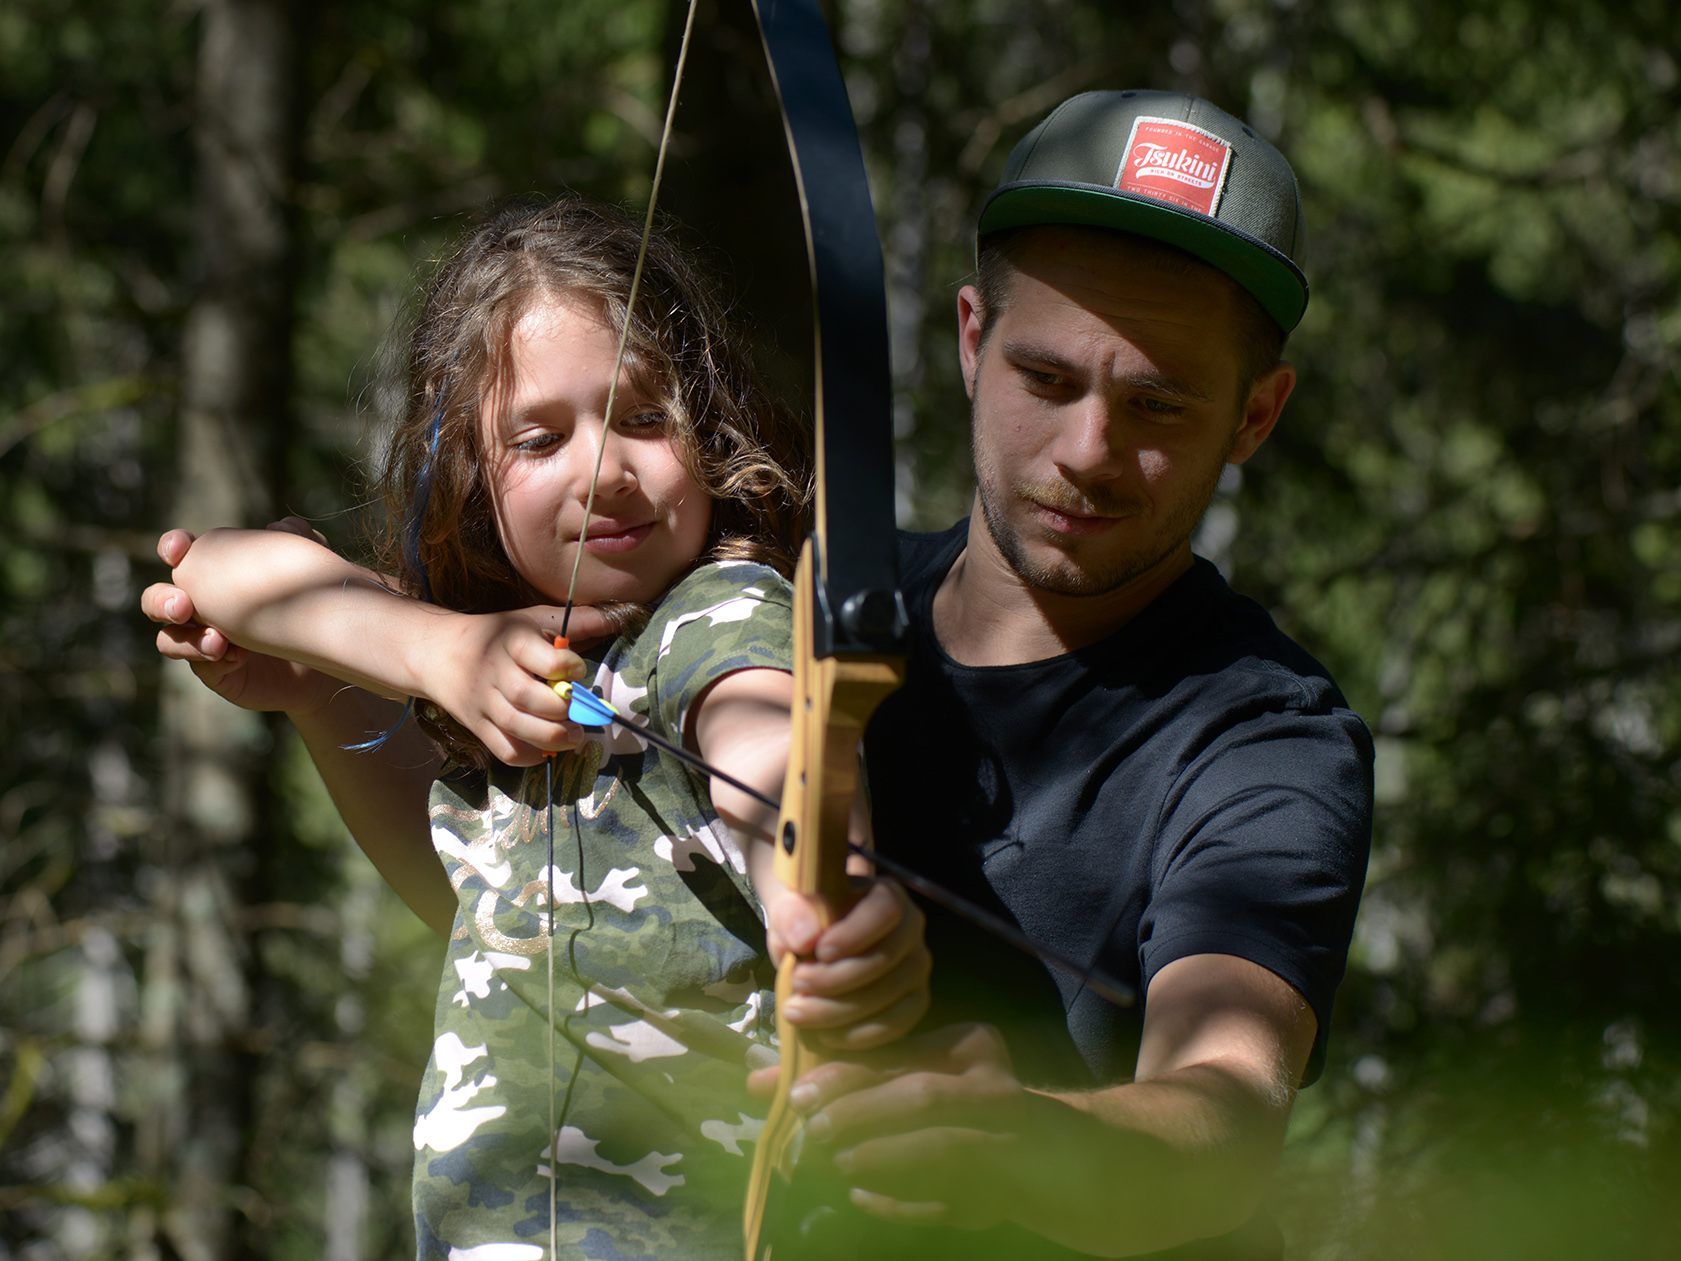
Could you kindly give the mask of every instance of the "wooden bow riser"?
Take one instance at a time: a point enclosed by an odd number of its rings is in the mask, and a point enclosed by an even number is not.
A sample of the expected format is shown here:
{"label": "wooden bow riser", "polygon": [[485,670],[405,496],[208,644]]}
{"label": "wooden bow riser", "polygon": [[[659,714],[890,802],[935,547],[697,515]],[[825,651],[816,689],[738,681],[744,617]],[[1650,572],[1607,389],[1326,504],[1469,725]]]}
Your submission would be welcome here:
{"label": "wooden bow riser", "polygon": [[[777,837],[776,875],[785,885],[811,898],[824,928],[843,915],[856,897],[847,871],[849,826],[859,782],[859,746],[874,709],[902,682],[903,663],[892,657],[815,658],[814,547],[807,541],[796,573],[794,615],[794,701],[788,765]],[[801,1120],[787,1103],[791,1086],[822,1061],[820,1053],[782,1016],[792,996],[792,974],[798,959],[790,953],[778,961],[776,1000],[781,1063],[776,1091],[756,1146],[744,1217],[747,1256],[762,1261],[770,1256],[771,1240],[761,1237],[765,1213],[773,1188],[786,1189],[800,1146]]]}

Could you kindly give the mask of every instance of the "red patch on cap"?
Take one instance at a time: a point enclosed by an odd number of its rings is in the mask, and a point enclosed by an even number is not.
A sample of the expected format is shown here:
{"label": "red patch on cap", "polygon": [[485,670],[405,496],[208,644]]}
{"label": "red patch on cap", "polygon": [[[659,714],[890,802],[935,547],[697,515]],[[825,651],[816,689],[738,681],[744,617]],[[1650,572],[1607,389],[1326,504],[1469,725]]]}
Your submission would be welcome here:
{"label": "red patch on cap", "polygon": [[1140,116],[1134,122],[1115,185],[1118,190],[1185,208],[1212,217],[1216,212],[1222,196],[1232,147],[1219,137],[1190,124],[1169,119]]}

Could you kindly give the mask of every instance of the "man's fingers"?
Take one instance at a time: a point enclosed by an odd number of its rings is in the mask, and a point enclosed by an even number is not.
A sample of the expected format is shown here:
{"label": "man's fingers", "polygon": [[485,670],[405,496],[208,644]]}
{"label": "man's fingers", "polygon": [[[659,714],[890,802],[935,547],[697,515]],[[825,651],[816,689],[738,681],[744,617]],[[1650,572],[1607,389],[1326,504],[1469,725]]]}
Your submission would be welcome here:
{"label": "man's fingers", "polygon": [[981,1129],[955,1126],[926,1128],[867,1140],[836,1152],[832,1159],[835,1170],[864,1195],[864,1202],[853,1196],[853,1202],[868,1210],[900,1221],[945,1222],[970,1228],[986,1227],[1002,1220],[1008,1200],[1007,1188],[982,1186],[976,1171],[994,1165],[993,1154],[986,1149],[1007,1147],[1010,1139]]}
{"label": "man's fingers", "polygon": [[847,1130],[890,1132],[897,1129],[949,1123],[968,1124],[1021,1094],[1000,1035],[991,1025],[971,1024],[945,1027],[931,1033],[903,1038],[887,1047],[819,1065],[797,1083],[793,1098],[797,1110],[823,1120],[818,1129],[837,1133]]}
{"label": "man's fingers", "polygon": [[843,1095],[873,1088],[886,1079],[883,1074],[858,1061],[829,1061],[802,1076],[790,1091],[790,1101],[796,1111],[808,1115],[816,1112],[827,1103]]}
{"label": "man's fingers", "polygon": [[951,1216],[947,1204],[936,1201],[903,1201],[853,1186],[848,1192],[849,1201],[857,1208],[878,1218],[907,1225],[932,1226],[946,1224]]}

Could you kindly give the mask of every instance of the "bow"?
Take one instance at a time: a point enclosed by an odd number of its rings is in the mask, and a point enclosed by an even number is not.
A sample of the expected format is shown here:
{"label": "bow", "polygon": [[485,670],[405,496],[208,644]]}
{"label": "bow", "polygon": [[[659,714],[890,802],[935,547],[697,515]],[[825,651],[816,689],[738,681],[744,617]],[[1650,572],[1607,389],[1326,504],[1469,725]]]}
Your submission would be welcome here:
{"label": "bow", "polygon": [[[893,510],[891,396],[883,266],[858,136],[840,72],[816,0],[750,0],[781,114],[799,196],[813,306],[816,395],[813,407],[817,454],[815,519],[795,572],[794,699],[789,760],[775,838],[777,877],[809,899],[826,927],[852,899],[846,870],[849,819],[859,777],[859,742],[873,710],[901,679],[905,618],[898,592]],[[777,1026],[782,1058],[778,1085],[755,1150],[743,1217],[748,1259],[770,1254],[762,1226],[797,1151],[799,1121],[788,1105],[788,1088],[815,1063],[815,1052],[781,1013],[791,993],[792,957],[779,961]],[[691,0],[647,212],[650,229],[694,18],[695,0]],[[557,682],[575,720],[594,727],[626,719],[585,690]],[[553,1075],[554,891],[549,896],[550,1071]],[[549,771],[549,880],[553,883],[553,767]],[[846,529],[831,529],[831,507],[845,505]],[[575,567],[566,601],[568,619],[578,574]],[[664,750],[690,760],[685,752],[659,742]],[[595,494],[592,476],[585,529]],[[551,1174],[551,1251],[554,1214]]]}
{"label": "bow", "polygon": [[[825,927],[844,910],[852,897],[846,871],[848,825],[858,781],[859,742],[873,710],[902,679],[906,619],[898,592],[893,507],[891,395],[883,265],[860,145],[837,61],[815,0],[754,0],[752,5],[783,118],[799,194],[814,307],[817,471],[815,521],[796,570],[793,635],[794,697],[789,758],[776,835],[778,878],[813,902]],[[781,1014],[791,996],[792,956],[778,961],[777,1022],[781,1059],[778,1083],[755,1151],[744,1210],[745,1256],[751,1261],[770,1256],[772,1241],[764,1228],[799,1151],[800,1121],[787,1102],[790,1086],[817,1062],[817,1052]],[[830,511],[844,504],[846,528],[836,528]]]}

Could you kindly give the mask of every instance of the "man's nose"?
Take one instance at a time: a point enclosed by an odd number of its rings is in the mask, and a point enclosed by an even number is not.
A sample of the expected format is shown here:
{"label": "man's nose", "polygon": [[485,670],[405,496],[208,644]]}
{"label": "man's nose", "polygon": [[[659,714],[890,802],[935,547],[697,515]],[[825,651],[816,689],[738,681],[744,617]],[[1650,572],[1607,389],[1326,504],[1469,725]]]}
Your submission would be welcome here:
{"label": "man's nose", "polygon": [[1094,392],[1082,397],[1064,410],[1053,447],[1053,459],[1064,472],[1080,478],[1102,477],[1119,471],[1124,462],[1126,451],[1123,428],[1108,400]]}

